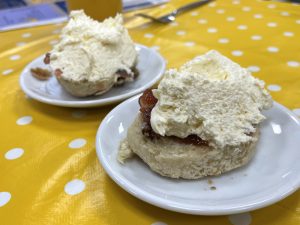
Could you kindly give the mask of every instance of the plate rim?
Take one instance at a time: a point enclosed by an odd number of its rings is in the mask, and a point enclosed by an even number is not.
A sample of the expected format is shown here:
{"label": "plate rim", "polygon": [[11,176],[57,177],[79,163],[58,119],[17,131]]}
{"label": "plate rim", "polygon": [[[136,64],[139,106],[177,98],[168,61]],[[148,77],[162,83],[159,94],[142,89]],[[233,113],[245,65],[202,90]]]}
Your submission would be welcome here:
{"label": "plate rim", "polygon": [[46,104],[65,107],[74,107],[78,108],[102,106],[112,104],[129,98],[142,92],[146,89],[153,86],[157,82],[161,79],[166,69],[166,61],[159,52],[156,51],[151,48],[141,44],[135,42],[135,47],[146,49],[154,54],[158,59],[161,62],[162,66],[159,72],[155,78],[150,82],[143,85],[139,88],[135,89],[131,92],[120,95],[110,97],[105,99],[87,100],[86,101],[83,97],[83,101],[79,100],[73,101],[59,100],[55,100],[42,96],[40,96],[29,89],[25,83],[25,70],[30,70],[30,64],[35,60],[44,56],[44,55],[39,56],[34,59],[25,66],[22,71],[19,78],[19,83],[21,88],[26,95],[35,100]]}
{"label": "plate rim", "polygon": [[[272,197],[251,205],[240,206],[233,208],[228,209],[208,210],[190,208],[182,207],[164,203],[162,199],[136,186],[131,186],[131,184],[127,184],[118,174],[118,173],[111,169],[108,162],[105,160],[101,150],[101,145],[100,138],[103,128],[110,118],[115,112],[118,108],[123,106],[133,101],[137,101],[137,99],[141,94],[132,97],[121,103],[112,109],[105,117],[101,122],[98,128],[95,141],[96,149],[96,153],[101,165],[110,178],[124,190],[139,199],[143,201],[153,205],[164,209],[181,213],[196,215],[216,216],[217,215],[227,215],[247,212],[259,209],[273,204],[283,199],[292,194],[298,190],[300,186],[300,179],[294,184],[289,186],[288,188],[285,188],[283,192],[272,194]],[[300,121],[297,116],[290,110],[284,106],[280,104],[273,100],[273,107],[277,107],[277,108],[285,113],[290,117],[300,126]]]}

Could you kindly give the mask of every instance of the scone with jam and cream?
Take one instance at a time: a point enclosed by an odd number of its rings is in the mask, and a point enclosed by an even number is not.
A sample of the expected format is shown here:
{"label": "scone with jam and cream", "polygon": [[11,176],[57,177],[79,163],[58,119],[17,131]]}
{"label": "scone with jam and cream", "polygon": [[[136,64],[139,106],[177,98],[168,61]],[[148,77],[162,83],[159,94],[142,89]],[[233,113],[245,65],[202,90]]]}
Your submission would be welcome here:
{"label": "scone with jam and cream", "polygon": [[44,62],[50,66],[60,84],[72,95],[81,97],[93,95],[99,95],[109,90],[115,85],[120,85],[127,81],[133,81],[137,74],[136,66],[137,60],[137,52],[134,44],[129,35],[127,30],[123,25],[123,17],[119,14],[114,18],[109,18],[100,23],[96,21],[84,14],[83,10],[79,10],[70,12],[70,19],[68,23],[62,30],[60,41],[56,44],[51,52],[47,53]]}
{"label": "scone with jam and cream", "polygon": [[172,69],[167,71],[157,89],[145,91],[139,100],[140,111],[136,119],[129,129],[125,140],[121,143],[117,159],[122,163],[134,154],[138,155],[152,170],[164,176],[175,178],[195,179],[212,175],[218,175],[244,165],[249,162],[254,153],[259,136],[259,125],[265,118],[260,111],[272,107],[272,100],[269,94],[264,88],[264,82],[253,77],[248,71],[216,51],[212,51],[197,57],[183,65],[180,69]]}

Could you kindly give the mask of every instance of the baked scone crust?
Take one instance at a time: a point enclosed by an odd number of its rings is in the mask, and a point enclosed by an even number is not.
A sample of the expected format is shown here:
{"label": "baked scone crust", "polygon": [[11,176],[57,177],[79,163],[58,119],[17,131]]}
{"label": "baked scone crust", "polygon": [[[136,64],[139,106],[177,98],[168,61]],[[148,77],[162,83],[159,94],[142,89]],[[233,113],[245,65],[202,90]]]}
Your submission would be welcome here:
{"label": "baked scone crust", "polygon": [[144,136],[141,131],[142,123],[140,113],[128,130],[127,137],[123,142],[120,147],[118,158],[119,161],[123,161],[134,153],[140,157],[152,170],[164,176],[173,178],[196,179],[208,176],[220,175],[221,174],[242,166],[248,163],[254,155],[259,135],[259,131],[258,127],[253,135],[253,141],[236,147],[229,146],[222,149],[218,149],[208,146],[199,146],[183,144],[168,138],[161,138],[152,140]]}
{"label": "baked scone crust", "polygon": [[65,88],[67,92],[74,96],[79,97],[84,97],[94,95],[99,95],[104,93],[110,90],[114,84],[111,80],[107,80],[87,81],[89,80],[83,81],[74,81],[69,79],[65,79],[63,76],[59,77],[55,76],[60,84]]}

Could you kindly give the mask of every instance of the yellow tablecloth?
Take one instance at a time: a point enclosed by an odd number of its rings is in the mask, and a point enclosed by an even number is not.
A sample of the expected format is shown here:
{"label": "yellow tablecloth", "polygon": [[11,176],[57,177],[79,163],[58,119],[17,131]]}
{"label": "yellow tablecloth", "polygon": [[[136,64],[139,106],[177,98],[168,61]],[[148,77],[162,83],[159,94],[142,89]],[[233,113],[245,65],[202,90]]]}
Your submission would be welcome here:
{"label": "yellow tablecloth", "polygon": [[[58,24],[0,33],[0,86],[1,90],[0,101],[1,138],[0,149],[0,225],[58,225],[79,224],[83,225],[108,224],[143,224],[147,225],[180,224],[233,224],[238,225],[259,224],[300,225],[300,191],[278,203],[253,212],[232,216],[208,217],[187,215],[171,212],[152,206],[133,197],[116,185],[105,173],[98,161],[95,151],[95,134],[101,120],[115,105],[90,109],[75,109],[59,107],[43,104],[27,97],[21,90],[18,82],[20,73],[26,64],[47,51],[56,43],[62,24]],[[211,49],[216,49],[252,71],[254,75],[264,80],[274,99],[300,115],[300,6],[291,4],[250,0],[219,0],[214,3],[196,9],[178,17],[175,23],[167,25],[149,24],[143,19],[132,19],[132,12],[126,15],[126,22],[134,41],[154,48],[166,58],[169,67],[175,67],[199,54]],[[142,10],[154,15],[160,15],[188,2],[184,0],[174,0],[168,4],[154,8]]]}

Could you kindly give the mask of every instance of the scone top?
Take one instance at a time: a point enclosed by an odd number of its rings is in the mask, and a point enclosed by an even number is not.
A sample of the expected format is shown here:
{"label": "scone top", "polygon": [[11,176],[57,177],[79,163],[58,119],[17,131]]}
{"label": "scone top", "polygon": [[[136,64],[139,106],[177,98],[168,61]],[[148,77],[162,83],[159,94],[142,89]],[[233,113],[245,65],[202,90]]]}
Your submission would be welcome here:
{"label": "scone top", "polygon": [[195,134],[204,140],[209,141],[210,145],[215,145],[219,147],[223,147],[227,145],[234,146],[250,142],[253,138],[251,134],[255,132],[258,124],[265,118],[260,111],[272,107],[272,100],[270,95],[264,88],[264,82],[253,77],[248,71],[216,51],[209,51],[206,54],[199,56],[188,62],[178,69],[172,69],[167,71],[163,79],[159,84],[158,89],[154,90],[154,96],[159,100],[151,112],[151,126],[155,132],[163,136],[175,136],[184,138],[191,134]]}
{"label": "scone top", "polygon": [[50,65],[53,70],[58,69],[62,71],[62,76],[66,79],[70,79],[75,81],[86,80],[92,81],[105,80],[110,80],[114,83],[117,78],[114,74],[119,70],[124,70],[129,73],[131,73],[130,68],[135,65],[137,58],[137,53],[133,42],[128,34],[127,30],[123,25],[123,17],[119,14],[114,18],[108,18],[101,23],[85,15],[83,10],[79,10],[70,12],[70,19],[67,25],[62,29],[61,38],[59,42],[50,53]]}

